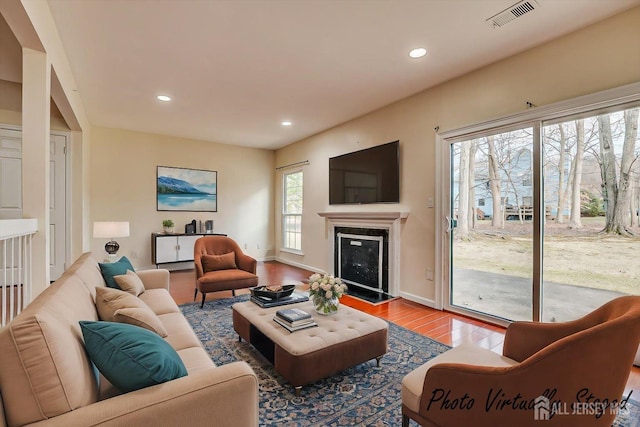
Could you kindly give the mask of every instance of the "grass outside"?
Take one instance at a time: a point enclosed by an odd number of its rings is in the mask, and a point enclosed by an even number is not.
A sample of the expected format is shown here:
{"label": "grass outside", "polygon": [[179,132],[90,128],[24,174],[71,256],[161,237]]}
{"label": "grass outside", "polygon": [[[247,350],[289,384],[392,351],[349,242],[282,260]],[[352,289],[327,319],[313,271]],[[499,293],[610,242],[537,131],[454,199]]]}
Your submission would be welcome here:
{"label": "grass outside", "polygon": [[[640,228],[633,228],[635,236],[629,237],[601,234],[604,224],[604,217],[582,218],[584,228],[571,230],[567,224],[559,224],[549,220],[544,227],[543,252],[543,279],[546,281],[621,292],[629,294],[640,294]],[[532,222],[507,221],[503,229],[492,228],[490,220],[479,220],[468,241],[456,238],[454,230],[454,245],[453,249],[454,267],[521,277],[532,277],[533,255]]]}

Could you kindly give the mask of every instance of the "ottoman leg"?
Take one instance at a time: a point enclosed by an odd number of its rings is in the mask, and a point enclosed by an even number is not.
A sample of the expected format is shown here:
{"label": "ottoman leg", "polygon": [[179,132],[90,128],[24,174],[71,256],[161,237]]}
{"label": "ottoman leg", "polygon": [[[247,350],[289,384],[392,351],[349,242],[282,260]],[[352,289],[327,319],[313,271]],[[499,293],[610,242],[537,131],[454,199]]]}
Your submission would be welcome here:
{"label": "ottoman leg", "polygon": [[403,413],[402,416],[402,427],[409,427],[409,417]]}
{"label": "ottoman leg", "polygon": [[382,356],[378,356],[377,358],[376,356],[376,366],[379,367],[380,367],[381,363]]}
{"label": "ottoman leg", "polygon": [[296,397],[300,397],[302,386],[295,386],[294,389],[295,389],[295,393]]}

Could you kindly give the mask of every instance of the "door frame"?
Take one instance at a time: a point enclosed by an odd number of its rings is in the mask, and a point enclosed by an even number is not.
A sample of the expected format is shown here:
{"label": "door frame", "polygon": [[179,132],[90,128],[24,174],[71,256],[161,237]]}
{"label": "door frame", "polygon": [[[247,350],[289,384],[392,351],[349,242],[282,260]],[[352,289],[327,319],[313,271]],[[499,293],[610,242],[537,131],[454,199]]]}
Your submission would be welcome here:
{"label": "door frame", "polygon": [[[511,321],[450,305],[451,268],[450,259],[451,254],[450,235],[447,227],[450,210],[451,167],[450,146],[453,142],[471,139],[477,136],[498,133],[505,129],[521,126],[534,125],[534,133],[544,121],[556,120],[563,117],[589,113],[597,110],[618,109],[628,104],[637,104],[640,100],[640,82],[618,87],[539,107],[532,107],[524,111],[459,128],[442,132],[436,127],[436,222],[435,226],[436,238],[435,243],[436,265],[435,272],[436,286],[435,290],[436,308],[442,309],[472,317],[488,322],[505,326]],[[541,292],[542,268],[542,240],[535,237],[535,232],[541,232],[541,214],[534,224],[534,248],[533,285],[534,289],[533,314],[534,321],[540,319],[542,296]],[[534,141],[534,169],[540,169],[541,141],[538,133],[538,144]],[[541,180],[534,182],[534,203],[537,203],[537,212],[540,208]]]}
{"label": "door frame", "polygon": [[65,201],[65,230],[64,237],[65,241],[64,270],[65,270],[70,266],[72,259],[71,237],[72,217],[72,179],[71,169],[73,148],[72,147],[72,135],[71,131],[57,130],[50,130],[50,135],[62,136],[65,137],[66,142],[65,147]]}

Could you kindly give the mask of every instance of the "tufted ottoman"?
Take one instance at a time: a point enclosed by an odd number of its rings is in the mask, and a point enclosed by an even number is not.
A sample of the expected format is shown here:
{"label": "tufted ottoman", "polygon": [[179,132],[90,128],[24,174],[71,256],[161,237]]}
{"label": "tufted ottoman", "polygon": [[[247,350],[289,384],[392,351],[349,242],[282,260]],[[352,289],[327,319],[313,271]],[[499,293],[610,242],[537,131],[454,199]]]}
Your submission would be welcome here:
{"label": "tufted ottoman", "polygon": [[313,315],[318,326],[293,332],[289,332],[273,320],[275,312],[284,307],[262,308],[251,302],[233,304],[233,325],[240,338],[244,338],[263,354],[274,366],[275,370],[280,374],[299,392],[302,386],[332,375],[351,367],[375,358],[379,366],[380,358],[387,352],[387,323],[383,320],[347,306],[341,305],[338,313],[328,316],[318,315],[310,301],[289,305],[285,308],[297,307]]}

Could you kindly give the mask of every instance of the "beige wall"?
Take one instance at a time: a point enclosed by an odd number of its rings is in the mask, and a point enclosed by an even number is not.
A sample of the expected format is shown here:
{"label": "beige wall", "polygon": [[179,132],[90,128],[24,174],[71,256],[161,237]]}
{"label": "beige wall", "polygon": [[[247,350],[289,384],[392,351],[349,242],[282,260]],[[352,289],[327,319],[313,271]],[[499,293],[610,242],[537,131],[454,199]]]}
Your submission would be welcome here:
{"label": "beige wall", "polygon": [[[0,80],[0,124],[8,124],[20,126],[22,122],[22,87],[21,83],[17,83],[4,80]],[[52,100],[51,105],[50,125],[51,129],[68,131],[69,127],[65,121],[55,104]]]}
{"label": "beige wall", "polygon": [[18,82],[22,81],[22,48],[2,15],[0,15],[0,59],[0,80],[6,80],[14,82]]}
{"label": "beige wall", "polygon": [[[303,256],[277,251],[278,259],[318,270],[327,270],[328,264],[327,224],[316,212],[330,210],[340,211],[351,210],[406,210],[411,213],[402,227],[401,264],[401,292],[406,296],[427,303],[435,299],[435,283],[426,279],[426,268],[434,268],[436,209],[427,208],[427,198],[436,196],[436,170],[435,128],[446,131],[524,110],[526,100],[539,106],[631,83],[640,81],[640,6],[631,10],[566,36],[425,91],[374,112],[276,151],[276,165],[282,165],[309,159],[310,164],[304,168]],[[328,206],[328,158],[337,155],[398,139],[401,145],[401,192],[400,205]],[[280,174],[276,178],[276,206],[280,206],[282,198]],[[276,236],[280,234],[280,216],[276,211]]]}
{"label": "beige wall", "polygon": [[[120,244],[119,254],[128,256],[136,268],[151,267],[151,254],[150,237],[152,232],[162,232],[162,219],[173,219],[177,231],[184,231],[184,225],[193,219],[200,220],[214,219],[214,232],[226,233],[240,244],[243,249],[247,245],[245,252],[258,259],[273,255],[274,218],[273,195],[274,151],[226,145],[181,138],[114,129],[94,127],[92,131],[90,161],[90,221],[130,221],[131,237],[116,239]],[[218,172],[218,212],[157,212],[156,207],[156,169],[157,165],[199,169],[214,170]],[[105,239],[91,239],[91,250],[99,256],[104,255]]]}

